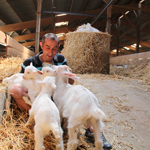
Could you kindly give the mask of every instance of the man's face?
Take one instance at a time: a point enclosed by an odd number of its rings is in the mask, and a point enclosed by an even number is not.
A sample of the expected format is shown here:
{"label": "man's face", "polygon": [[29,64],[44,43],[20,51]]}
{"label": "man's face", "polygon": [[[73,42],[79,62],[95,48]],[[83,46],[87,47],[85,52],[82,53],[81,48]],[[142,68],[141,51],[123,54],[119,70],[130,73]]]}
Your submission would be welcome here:
{"label": "man's face", "polygon": [[43,58],[44,62],[52,62],[53,59],[57,52],[59,47],[58,42],[58,40],[50,40],[49,38],[45,38],[45,43],[44,44],[40,43],[41,47],[43,51]]}

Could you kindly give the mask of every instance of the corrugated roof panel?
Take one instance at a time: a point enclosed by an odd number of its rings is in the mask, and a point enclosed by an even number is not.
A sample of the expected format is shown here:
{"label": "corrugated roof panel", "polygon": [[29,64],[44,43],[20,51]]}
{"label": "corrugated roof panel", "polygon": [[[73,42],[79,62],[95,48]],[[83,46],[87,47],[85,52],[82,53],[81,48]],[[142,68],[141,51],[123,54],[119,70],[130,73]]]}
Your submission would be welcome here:
{"label": "corrugated roof panel", "polygon": [[88,1],[75,0],[73,4],[71,12],[80,12],[84,11]]}
{"label": "corrugated roof panel", "polygon": [[10,6],[6,1],[7,0],[1,0],[0,5],[0,18],[3,22],[7,24],[11,24],[16,23],[21,21],[18,16],[16,16],[15,12],[13,10]]}
{"label": "corrugated roof panel", "polygon": [[88,6],[87,10],[91,10],[101,8],[103,4],[104,6],[105,4],[106,3],[102,0],[92,0],[90,3],[89,8]]}
{"label": "corrugated roof panel", "polygon": [[56,9],[54,10],[59,11],[70,12],[70,8],[71,6],[72,0],[55,0],[55,3]]}
{"label": "corrugated roof panel", "polygon": [[31,1],[32,0],[17,0],[13,1],[9,1],[10,5],[12,6],[14,10],[21,19],[23,21],[35,20],[36,18],[36,13]]}

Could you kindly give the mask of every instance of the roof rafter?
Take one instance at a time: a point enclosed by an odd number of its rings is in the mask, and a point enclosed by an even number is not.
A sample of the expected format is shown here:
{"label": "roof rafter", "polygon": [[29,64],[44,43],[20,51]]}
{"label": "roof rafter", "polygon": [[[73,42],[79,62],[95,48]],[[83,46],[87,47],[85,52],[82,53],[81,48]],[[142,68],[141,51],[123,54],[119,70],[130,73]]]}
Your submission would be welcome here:
{"label": "roof rafter", "polygon": [[[36,20],[30,20],[32,21],[27,21],[19,23],[12,24],[0,26],[0,30],[4,32],[7,32],[19,30],[30,28],[36,27]],[[69,15],[65,15],[67,16],[63,16],[55,17],[55,23],[65,21],[79,20],[85,18],[91,18],[88,16],[79,16]],[[52,24],[51,23],[51,17],[47,17],[49,18],[45,18],[41,19],[41,26],[46,25]],[[99,14],[100,11],[102,11],[102,8],[94,10],[86,11],[81,12],[81,13],[92,14]],[[119,11],[114,10],[113,13],[117,13]],[[103,13],[106,15],[106,12]]]}
{"label": "roof rafter", "polygon": [[[20,19],[21,22],[23,22],[22,18],[20,17],[16,11],[8,0],[6,0],[6,1],[11,8],[19,19]],[[29,32],[31,33],[30,29]],[[17,33],[18,35],[18,32]]]}
{"label": "roof rafter", "polygon": [[[23,35],[14,37],[15,40],[18,41],[22,41],[32,39],[36,38],[35,37],[36,33],[30,33],[32,34]],[[71,27],[65,27],[61,28],[56,28],[55,30],[55,34],[64,33],[66,33],[70,31],[73,31],[73,28]],[[40,37],[43,37],[43,35],[49,32],[52,32],[52,30],[48,30],[46,31],[41,31],[40,33]]]}
{"label": "roof rafter", "polygon": [[72,11],[73,3],[74,5],[74,0],[72,0],[70,8],[70,13]]}
{"label": "roof rafter", "polygon": [[150,11],[149,6],[142,4],[140,5],[143,7],[139,8],[138,7],[138,2],[137,4],[133,4],[123,5],[113,5],[113,7],[122,8],[126,9],[127,10],[140,10],[147,13],[150,13]]}

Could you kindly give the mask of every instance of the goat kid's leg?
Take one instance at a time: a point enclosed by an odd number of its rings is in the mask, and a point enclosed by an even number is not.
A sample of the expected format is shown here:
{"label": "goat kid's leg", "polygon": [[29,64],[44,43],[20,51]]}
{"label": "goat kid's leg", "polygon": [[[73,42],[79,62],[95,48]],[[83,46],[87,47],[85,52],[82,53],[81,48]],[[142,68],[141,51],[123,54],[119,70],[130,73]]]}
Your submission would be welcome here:
{"label": "goat kid's leg", "polygon": [[[54,135],[55,135],[56,141],[56,150],[64,150],[63,141],[62,134],[63,136],[63,131],[62,131],[61,127],[58,126],[56,129],[56,125],[52,130]],[[52,127],[52,126],[51,125],[51,127]]]}
{"label": "goat kid's leg", "polygon": [[45,150],[45,148],[43,144],[44,138],[44,136],[40,128],[35,125],[34,128],[34,134],[35,146],[35,150]]}
{"label": "goat kid's leg", "polygon": [[[32,103],[33,103],[36,97],[34,92],[33,91],[29,91],[28,94],[29,97],[31,102]],[[33,104],[31,104],[31,105],[32,105]]]}
{"label": "goat kid's leg", "polygon": [[27,126],[31,124],[32,124],[33,118],[34,120],[34,115],[32,111],[32,107],[29,111],[29,117],[27,122],[25,126]]}
{"label": "goat kid's leg", "polygon": [[6,110],[8,115],[10,115],[10,107],[11,97],[10,93],[7,93],[7,96],[5,106]]}
{"label": "goat kid's leg", "polygon": [[78,143],[77,137],[77,133],[75,132],[75,128],[68,128],[69,139],[67,145],[67,150],[76,150]]}
{"label": "goat kid's leg", "polygon": [[95,140],[95,150],[103,150],[102,141],[100,129],[100,120],[96,120],[95,118],[91,118],[90,121],[93,127]]}

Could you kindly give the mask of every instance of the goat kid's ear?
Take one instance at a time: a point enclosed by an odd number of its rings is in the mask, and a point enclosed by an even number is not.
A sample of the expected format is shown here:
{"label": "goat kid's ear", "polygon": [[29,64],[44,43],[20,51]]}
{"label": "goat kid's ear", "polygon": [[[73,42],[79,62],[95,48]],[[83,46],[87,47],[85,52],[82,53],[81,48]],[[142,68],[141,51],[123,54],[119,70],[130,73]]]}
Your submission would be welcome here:
{"label": "goat kid's ear", "polygon": [[66,72],[62,74],[66,75],[69,79],[70,78],[74,80],[78,80],[80,78],[76,76],[77,75],[72,73]]}
{"label": "goat kid's ear", "polygon": [[57,71],[54,71],[54,76],[55,76],[59,73]]}
{"label": "goat kid's ear", "polygon": [[32,62],[31,61],[30,66],[33,66]]}
{"label": "goat kid's ear", "polygon": [[43,74],[43,72],[38,70],[37,73],[41,75]]}
{"label": "goat kid's ear", "polygon": [[23,74],[22,78],[25,80],[26,80],[26,78]]}
{"label": "goat kid's ear", "polygon": [[36,72],[32,72],[35,74],[37,74],[37,70]]}

